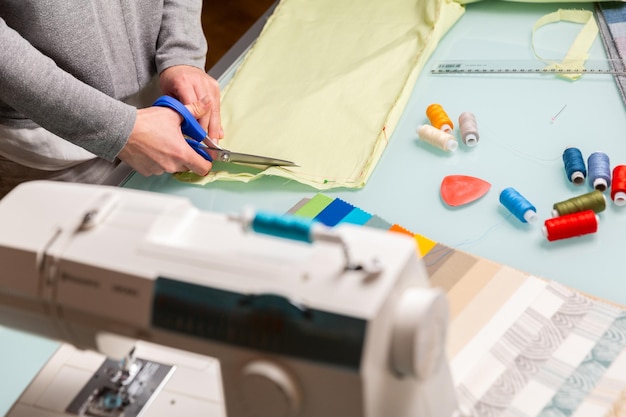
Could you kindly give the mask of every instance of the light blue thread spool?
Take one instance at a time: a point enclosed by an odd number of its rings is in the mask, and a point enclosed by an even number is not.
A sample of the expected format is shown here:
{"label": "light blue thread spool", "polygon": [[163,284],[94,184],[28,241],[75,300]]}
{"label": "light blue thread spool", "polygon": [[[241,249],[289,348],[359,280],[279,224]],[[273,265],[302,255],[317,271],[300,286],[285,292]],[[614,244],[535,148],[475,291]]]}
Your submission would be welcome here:
{"label": "light blue thread spool", "polygon": [[611,174],[610,163],[608,155],[602,152],[593,152],[588,159],[589,184],[595,189],[603,192],[611,185]]}
{"label": "light blue thread spool", "polygon": [[534,223],[537,217],[536,212],[536,208],[517,191],[513,187],[508,187],[501,192],[499,197],[500,203],[506,207],[512,214],[522,222],[527,223]]}
{"label": "light blue thread spool", "polygon": [[587,173],[584,160],[581,151],[578,149],[573,147],[569,147],[564,150],[562,157],[566,173],[569,180],[576,185],[580,185],[584,183]]}

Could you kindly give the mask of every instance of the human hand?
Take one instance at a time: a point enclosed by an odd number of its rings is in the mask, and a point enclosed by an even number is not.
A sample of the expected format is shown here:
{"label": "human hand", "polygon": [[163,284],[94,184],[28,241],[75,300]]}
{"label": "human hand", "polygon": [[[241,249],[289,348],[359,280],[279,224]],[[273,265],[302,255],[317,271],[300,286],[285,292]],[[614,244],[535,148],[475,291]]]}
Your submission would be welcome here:
{"label": "human hand", "polygon": [[[195,152],[186,142],[180,127],[183,119],[177,112],[169,108],[153,106],[137,111],[137,118],[133,129],[126,144],[119,154],[118,157],[144,176],[159,175],[165,172],[171,173],[187,171],[191,171],[202,176],[206,176],[212,167],[212,163],[208,161]],[[185,105],[195,118],[200,118],[210,112],[212,104],[211,97],[207,96],[201,99]]]}
{"label": "human hand", "polygon": [[184,104],[189,104],[208,97],[209,105],[208,111],[198,119],[204,130],[208,132],[208,136],[212,139],[220,140],[224,137],[223,129],[221,124],[220,107],[220,91],[218,82],[201,69],[191,66],[183,65],[179,65],[165,69],[160,76],[160,83],[162,92],[176,98]]}

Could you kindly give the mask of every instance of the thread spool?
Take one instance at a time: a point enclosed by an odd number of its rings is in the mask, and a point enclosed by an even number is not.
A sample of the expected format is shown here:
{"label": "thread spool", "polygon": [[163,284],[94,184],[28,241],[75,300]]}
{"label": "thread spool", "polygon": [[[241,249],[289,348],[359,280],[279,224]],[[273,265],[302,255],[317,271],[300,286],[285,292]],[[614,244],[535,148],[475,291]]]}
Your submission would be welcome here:
{"label": "thread spool", "polygon": [[569,181],[576,185],[580,185],[584,184],[587,173],[584,159],[580,150],[573,147],[569,147],[564,150],[562,157],[566,173]]}
{"label": "thread spool", "polygon": [[249,211],[244,214],[243,221],[245,226],[249,227],[257,233],[265,234],[298,241],[309,242],[313,242],[313,229],[317,223],[314,220],[296,216],[288,215],[280,215],[268,212],[257,212]]}
{"label": "thread spool", "polygon": [[436,103],[428,106],[426,110],[426,114],[432,126],[445,132],[450,133],[454,128],[453,123],[441,105]]}
{"label": "thread spool", "polygon": [[613,175],[611,187],[611,198],[616,205],[621,206],[626,205],[626,165],[617,165],[613,170]]}
{"label": "thread spool", "polygon": [[610,163],[608,155],[602,152],[594,152],[589,157],[587,162],[588,168],[589,181],[594,189],[604,192],[611,184],[611,178]]}
{"label": "thread spool", "polygon": [[606,209],[606,198],[599,189],[561,202],[553,204],[553,217],[589,210],[593,210],[596,214]]}
{"label": "thread spool", "polygon": [[479,138],[478,128],[475,116],[472,112],[462,112],[458,119],[459,123],[460,135],[464,144],[470,147],[477,145]]}
{"label": "thread spool", "polygon": [[544,225],[543,232],[548,241],[553,241],[595,233],[598,227],[599,218],[593,210],[586,210],[586,211],[574,213],[546,220]]}
{"label": "thread spool", "polygon": [[519,221],[526,223],[534,223],[536,220],[536,208],[524,197],[516,190],[511,187],[507,187],[500,194],[499,199],[502,205],[508,209]]}
{"label": "thread spool", "polygon": [[433,146],[448,152],[454,152],[458,147],[458,142],[454,136],[431,125],[422,125],[417,127],[417,133],[420,139],[428,143]]}

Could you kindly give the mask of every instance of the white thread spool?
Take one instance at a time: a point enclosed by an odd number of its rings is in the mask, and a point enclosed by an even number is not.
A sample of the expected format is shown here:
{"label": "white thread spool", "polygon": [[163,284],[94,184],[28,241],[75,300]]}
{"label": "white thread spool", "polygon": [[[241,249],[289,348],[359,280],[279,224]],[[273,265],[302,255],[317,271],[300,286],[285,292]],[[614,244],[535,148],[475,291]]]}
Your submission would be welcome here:
{"label": "white thread spool", "polygon": [[464,144],[470,147],[475,146],[478,142],[479,138],[477,122],[475,117],[473,113],[469,112],[463,112],[459,117],[459,125],[461,138]]}
{"label": "white thread spool", "polygon": [[455,137],[451,134],[436,128],[433,125],[419,125],[416,131],[420,139],[434,146],[447,152],[455,151],[458,147],[458,143]]}

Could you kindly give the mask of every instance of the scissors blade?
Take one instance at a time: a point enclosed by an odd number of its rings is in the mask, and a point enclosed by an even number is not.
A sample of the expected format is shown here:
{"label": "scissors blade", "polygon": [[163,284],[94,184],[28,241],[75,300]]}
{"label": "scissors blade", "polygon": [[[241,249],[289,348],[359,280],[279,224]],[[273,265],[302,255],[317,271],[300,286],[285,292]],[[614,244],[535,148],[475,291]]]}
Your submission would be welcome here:
{"label": "scissors blade", "polygon": [[270,166],[289,166],[298,167],[299,165],[287,160],[244,153],[232,152],[220,146],[207,136],[203,144],[206,146],[206,149],[214,160],[216,160],[227,163],[243,163]]}
{"label": "scissors blade", "polygon": [[215,161],[227,162],[228,163],[243,163],[268,166],[287,166],[296,167],[300,166],[293,162],[281,159],[250,154],[229,151],[224,149],[220,149],[209,147],[207,147],[207,150],[211,155]]}

